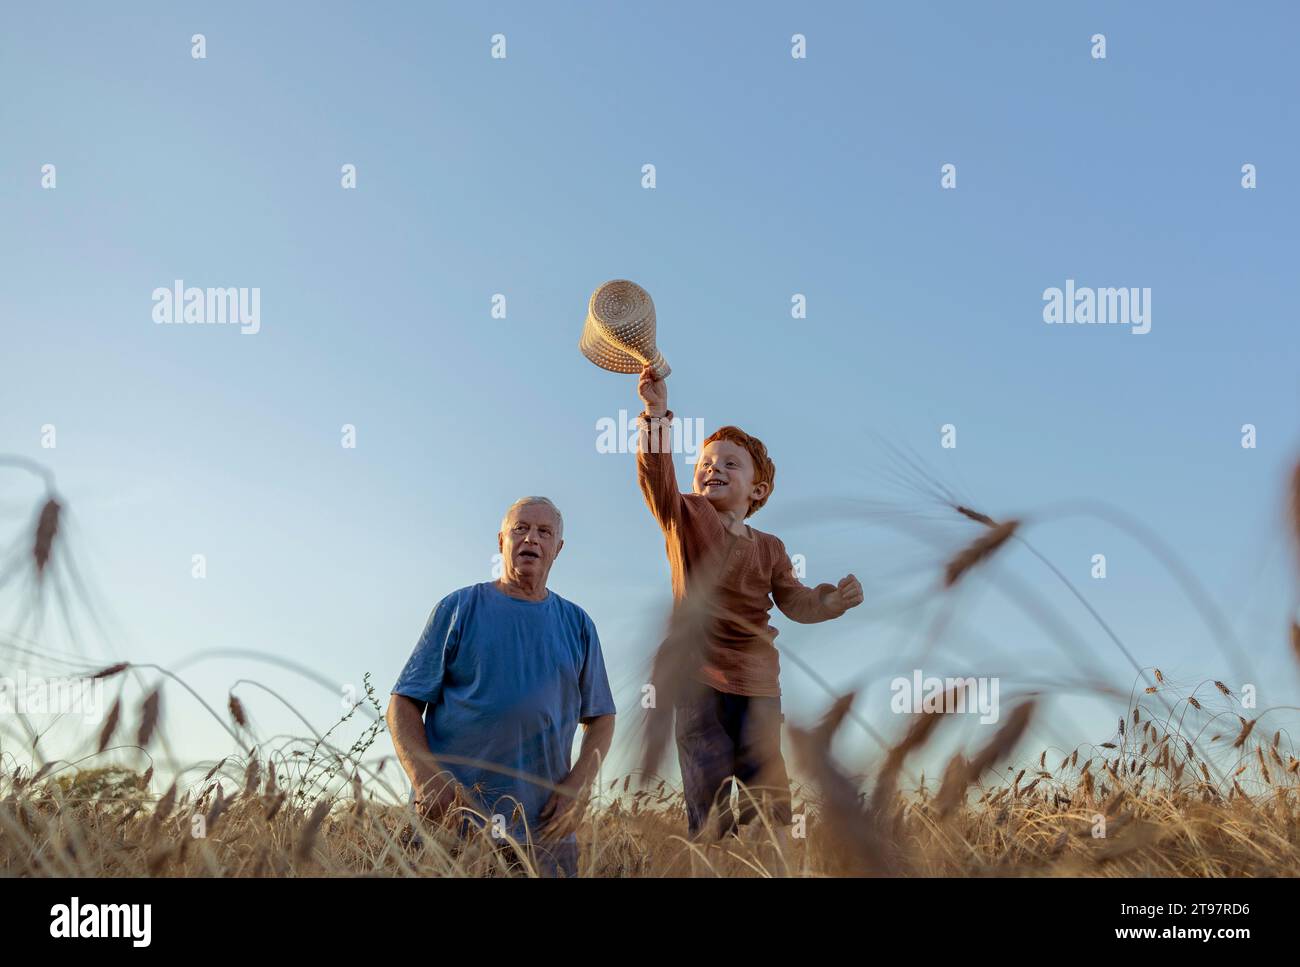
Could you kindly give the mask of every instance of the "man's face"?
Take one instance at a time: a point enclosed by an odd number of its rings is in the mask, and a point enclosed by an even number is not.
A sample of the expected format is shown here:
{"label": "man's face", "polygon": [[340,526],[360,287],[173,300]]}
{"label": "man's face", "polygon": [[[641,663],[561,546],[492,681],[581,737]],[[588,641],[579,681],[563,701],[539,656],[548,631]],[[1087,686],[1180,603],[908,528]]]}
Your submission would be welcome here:
{"label": "man's face", "polygon": [[729,440],[715,440],[705,446],[697,462],[693,484],[694,493],[705,495],[716,510],[736,513],[743,517],[748,513],[751,500],[759,498],[768,491],[768,483],[754,484],[755,471],[752,458],[745,448]]}
{"label": "man's face", "polygon": [[504,523],[498,538],[506,579],[512,583],[524,578],[526,583],[544,586],[551,566],[563,545],[560,535],[560,524],[554,511],[545,504],[526,504],[512,510]]}

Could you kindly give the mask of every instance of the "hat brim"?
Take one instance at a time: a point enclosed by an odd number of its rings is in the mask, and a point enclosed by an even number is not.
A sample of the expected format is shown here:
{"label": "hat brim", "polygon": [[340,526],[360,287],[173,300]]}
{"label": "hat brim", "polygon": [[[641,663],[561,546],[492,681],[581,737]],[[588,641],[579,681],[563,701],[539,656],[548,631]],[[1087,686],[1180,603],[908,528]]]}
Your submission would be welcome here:
{"label": "hat brim", "polygon": [[627,374],[639,374],[646,365],[652,366],[659,377],[663,378],[670,374],[671,370],[660,352],[656,350],[654,358],[647,360],[618,346],[608,334],[602,331],[598,324],[593,324],[592,320],[588,319],[579,342],[579,347],[584,356],[597,366],[608,371]]}

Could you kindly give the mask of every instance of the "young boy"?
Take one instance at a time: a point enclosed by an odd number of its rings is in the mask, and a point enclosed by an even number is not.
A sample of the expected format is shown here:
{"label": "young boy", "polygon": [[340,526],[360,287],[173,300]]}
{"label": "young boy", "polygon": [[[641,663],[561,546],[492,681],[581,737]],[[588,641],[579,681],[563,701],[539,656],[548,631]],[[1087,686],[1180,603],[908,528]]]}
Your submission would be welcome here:
{"label": "young boy", "polygon": [[782,541],[744,522],[768,500],[774,485],[774,466],[762,442],[733,426],[722,427],[705,440],[694,472],[693,493],[679,492],[672,457],[666,383],[648,366],[641,373],[637,391],[646,409],[639,417],[638,478],[643,495],[665,534],[675,606],[694,595],[713,594],[701,641],[693,643],[689,675],[697,684],[677,701],[675,731],[692,838],[700,836],[713,819],[717,836],[733,831],[729,780],[733,777],[751,791],[741,795],[741,824],[754,819],[753,796],[769,802],[769,815],[782,834],[791,822],[789,783],[780,747],[782,715],[780,705],[779,658],[768,616],[773,602],[793,622],[814,623],[838,617],[864,600],[860,583],[851,573],[838,583],[806,588],[798,579]]}

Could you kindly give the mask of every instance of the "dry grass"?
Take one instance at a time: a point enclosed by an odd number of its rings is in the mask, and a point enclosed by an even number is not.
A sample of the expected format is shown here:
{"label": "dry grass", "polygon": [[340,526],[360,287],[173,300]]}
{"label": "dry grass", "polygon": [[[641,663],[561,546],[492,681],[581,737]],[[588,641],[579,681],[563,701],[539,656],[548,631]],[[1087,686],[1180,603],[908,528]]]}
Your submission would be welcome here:
{"label": "dry grass", "polygon": [[[1262,747],[1248,770],[1259,792],[1247,796],[1235,775],[1224,794],[1202,775],[1198,758],[1162,739],[1140,756],[1134,743],[1087,758],[1067,755],[1058,769],[1025,767],[956,804],[921,788],[889,795],[878,818],[851,814],[807,788],[796,795],[795,811],[804,832],[782,853],[761,823],[718,845],[691,844],[684,839],[685,817],[680,793],[665,782],[637,789],[631,775],[605,784],[579,829],[581,876],[809,876],[842,875],[996,876],[1300,876],[1300,814],[1297,810],[1297,760],[1289,756],[1267,771]],[[30,781],[9,773],[0,778],[0,875],[151,876],[466,876],[529,875],[532,866],[483,840],[461,841],[424,825],[420,843],[410,836],[418,821],[409,808],[377,803],[363,784],[346,782],[339,791],[307,802],[279,766],[231,758],[211,776],[180,795],[173,787],[158,797],[140,773],[105,767]],[[312,767],[299,767],[298,775],[309,786]],[[866,840],[875,844],[875,851],[852,845]]]}

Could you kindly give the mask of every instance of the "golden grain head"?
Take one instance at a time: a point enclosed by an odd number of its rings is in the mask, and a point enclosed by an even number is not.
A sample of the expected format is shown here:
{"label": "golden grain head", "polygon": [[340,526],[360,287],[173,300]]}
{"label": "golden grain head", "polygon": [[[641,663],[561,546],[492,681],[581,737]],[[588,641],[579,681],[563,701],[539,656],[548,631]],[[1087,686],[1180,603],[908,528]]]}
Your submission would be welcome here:
{"label": "golden grain head", "polygon": [[120,697],[113,702],[100,733],[97,749],[97,753],[102,753],[107,747],[119,723],[121,710],[121,702]]}
{"label": "golden grain head", "polygon": [[1243,720],[1243,727],[1233,743],[1234,748],[1239,747],[1243,744],[1251,733],[1255,724],[1255,720]]}
{"label": "golden grain head", "polygon": [[226,802],[221,785],[218,782],[210,809],[206,816],[206,832],[210,833],[214,830],[219,819],[225,810]]}
{"label": "golden grain head", "polygon": [[256,755],[251,755],[245,773],[245,778],[244,795],[250,797],[256,794],[257,787],[260,781],[260,762]]}
{"label": "golden grain head", "polygon": [[200,783],[201,785],[207,783],[221,768],[230,757],[227,756],[218,761],[204,776]]}
{"label": "golden grain head", "polygon": [[155,808],[152,819],[154,823],[159,824],[165,821],[170,815],[176,803],[177,785],[174,780]]}
{"label": "golden grain head", "polygon": [[141,749],[147,747],[158,724],[160,704],[160,690],[156,688],[147,696],[142,704],[141,721],[136,740]]}
{"label": "golden grain head", "polygon": [[1013,537],[1020,525],[1020,521],[1013,519],[996,526],[957,553],[945,566],[944,587],[953,587],[967,572],[989,558],[1009,540]]}
{"label": "golden grain head", "polygon": [[351,782],[352,786],[352,793],[354,801],[353,816],[360,816],[364,813],[365,800],[364,791],[359,772],[354,772]]}
{"label": "golden grain head", "polygon": [[43,575],[51,557],[53,545],[59,530],[59,521],[61,506],[57,500],[49,498],[43,506],[39,515],[33,546],[33,555],[38,575]]}
{"label": "golden grain head", "polygon": [[269,823],[279,811],[283,805],[287,797],[287,792],[282,790],[275,795],[265,814],[265,820]]}

